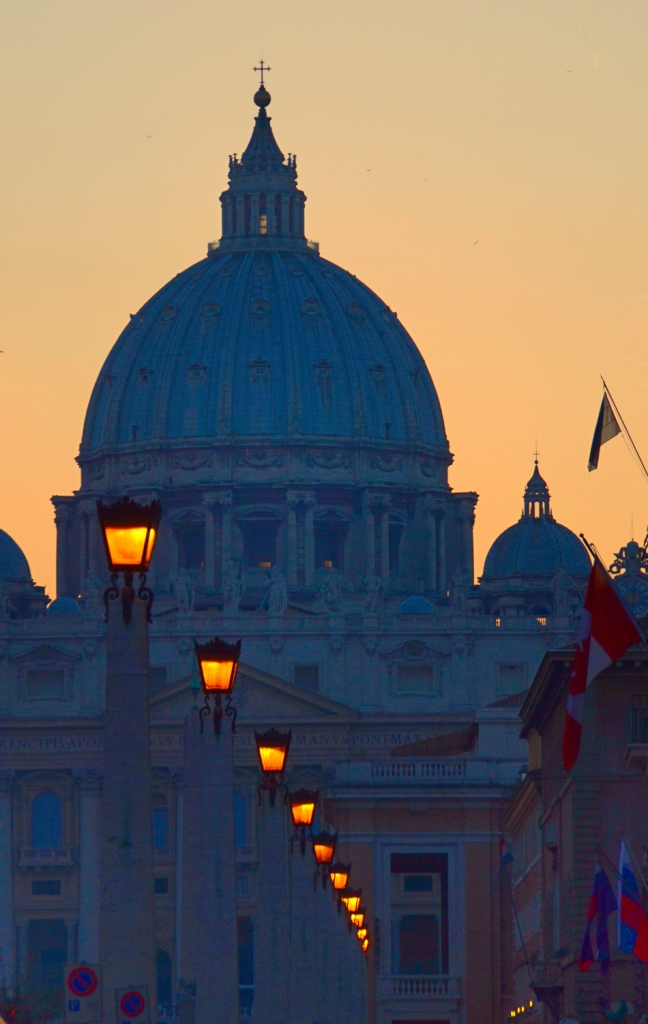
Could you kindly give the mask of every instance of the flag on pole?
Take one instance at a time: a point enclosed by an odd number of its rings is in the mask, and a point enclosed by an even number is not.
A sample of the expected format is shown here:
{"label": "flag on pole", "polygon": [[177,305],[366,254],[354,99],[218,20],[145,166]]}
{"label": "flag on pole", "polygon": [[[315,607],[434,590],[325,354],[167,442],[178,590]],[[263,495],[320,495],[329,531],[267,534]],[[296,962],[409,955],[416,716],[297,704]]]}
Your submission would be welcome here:
{"label": "flag on pole", "polygon": [[648,920],[642,906],[636,879],[632,869],[626,843],[622,840],[619,853],[617,902],[619,907],[618,922],[618,948],[622,951],[631,954],[648,964]]}
{"label": "flag on pole", "polygon": [[[607,919],[618,907],[606,872],[598,867],[595,873],[592,893],[588,907],[587,924],[583,938],[581,951],[577,964],[580,969],[585,972],[589,970],[595,958],[599,960],[602,974],[606,972],[609,966],[610,954]],[[598,917],[596,929],[595,940],[597,951],[595,956],[592,945],[591,936],[591,924]]]}
{"label": "flag on pole", "polygon": [[624,604],[602,563],[596,557],[591,570],[584,602],[569,688],[563,740],[563,768],[570,772],[577,759],[580,745],[582,714],[586,689],[597,675],[620,657],[628,648],[644,639],[633,617]]}
{"label": "flag on pole", "polygon": [[588,468],[590,472],[598,467],[600,450],[601,446],[621,432],[621,428],[618,423],[608,398],[607,392],[605,392],[602,401],[593,437],[588,463]]}

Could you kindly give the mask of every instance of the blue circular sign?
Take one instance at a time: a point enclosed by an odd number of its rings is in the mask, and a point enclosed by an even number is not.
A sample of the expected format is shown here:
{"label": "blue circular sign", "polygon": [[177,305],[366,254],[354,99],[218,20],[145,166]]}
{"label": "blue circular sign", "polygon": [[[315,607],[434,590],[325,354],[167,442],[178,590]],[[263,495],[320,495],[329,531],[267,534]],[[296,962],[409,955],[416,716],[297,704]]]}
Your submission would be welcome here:
{"label": "blue circular sign", "polygon": [[89,996],[96,990],[98,983],[97,975],[91,968],[83,966],[74,969],[70,974],[68,978],[68,986],[71,992],[78,996],[83,997]]}
{"label": "blue circular sign", "polygon": [[120,1008],[123,1015],[128,1018],[132,1019],[141,1015],[145,1009],[145,1000],[141,993],[135,990],[131,990],[124,994],[120,1002]]}

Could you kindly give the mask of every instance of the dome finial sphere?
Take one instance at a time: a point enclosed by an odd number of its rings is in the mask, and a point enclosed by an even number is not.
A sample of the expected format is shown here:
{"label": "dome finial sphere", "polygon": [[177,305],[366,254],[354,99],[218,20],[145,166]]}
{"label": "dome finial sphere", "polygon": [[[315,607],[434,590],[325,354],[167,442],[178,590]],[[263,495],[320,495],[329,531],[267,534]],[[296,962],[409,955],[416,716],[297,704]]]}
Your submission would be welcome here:
{"label": "dome finial sphere", "polygon": [[267,107],[271,101],[271,95],[264,85],[262,84],[254,96],[254,101],[257,106],[261,108]]}

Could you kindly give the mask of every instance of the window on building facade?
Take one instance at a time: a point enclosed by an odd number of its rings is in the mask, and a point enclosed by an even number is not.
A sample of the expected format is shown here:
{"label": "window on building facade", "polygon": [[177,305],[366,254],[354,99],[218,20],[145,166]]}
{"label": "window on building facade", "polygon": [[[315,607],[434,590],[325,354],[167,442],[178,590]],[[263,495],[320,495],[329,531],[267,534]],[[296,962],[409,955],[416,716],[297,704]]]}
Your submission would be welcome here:
{"label": "window on building facade", "polygon": [[498,665],[497,688],[497,692],[503,694],[520,692],[524,688],[525,682],[525,668],[524,664],[518,663],[507,663]]}
{"label": "window on building facade", "polygon": [[334,525],[323,524],[316,527],[314,532],[315,536],[315,562],[316,568],[342,568],[342,546],[339,528]]}
{"label": "window on building facade", "polygon": [[167,895],[169,892],[169,877],[156,877],[154,880],[154,895]]}
{"label": "window on building facade", "polygon": [[205,562],[205,536],[204,523],[200,521],[190,522],[177,523],[174,528],[178,545],[178,565],[187,569],[203,569]]}
{"label": "window on building facade", "polygon": [[157,1005],[163,1007],[170,1012],[172,1011],[173,997],[172,974],[172,961],[170,956],[166,950],[159,948],[156,952],[157,984]]}
{"label": "window on building facade", "polygon": [[629,743],[644,743],[648,742],[648,695],[642,694],[638,695],[631,695],[629,709]]}
{"label": "window on building facade", "polygon": [[433,665],[397,665],[396,670],[396,693],[404,695],[430,695],[435,693],[435,682]]}
{"label": "window on building facade", "polygon": [[448,933],[447,856],[438,854],[393,854],[391,858],[391,935],[392,973],[398,975],[435,975],[448,973]]}
{"label": "window on building facade", "polygon": [[152,798],[153,807],[152,812],[152,830],[153,846],[156,851],[167,850],[169,841],[169,822],[168,801],[165,795],[160,793],[153,793]]}
{"label": "window on building facade", "polygon": [[389,525],[389,570],[391,574],[396,575],[400,572],[400,553],[401,541],[403,530],[403,524],[398,520],[390,520]]}
{"label": "window on building facade", "polygon": [[28,921],[28,973],[31,981],[40,987],[58,991],[62,990],[64,970],[67,957],[67,930],[64,919],[40,919]]}
{"label": "window on building facade", "polygon": [[234,792],[234,819],[235,845],[240,847],[248,845],[248,802],[245,792],[235,787]]}
{"label": "window on building facade", "polygon": [[315,692],[319,692],[319,665],[315,664],[298,664],[293,666],[293,680],[296,686]]}
{"label": "window on building facade", "polygon": [[248,916],[238,916],[237,922],[239,993],[239,1011],[241,1019],[252,1017],[254,989],[254,923],[252,918]]}
{"label": "window on building facade", "polygon": [[50,791],[40,792],[33,800],[31,808],[31,847],[40,849],[57,848],[62,847],[62,801],[58,795]]}
{"label": "window on building facade", "polygon": [[28,670],[26,677],[26,688],[28,697],[46,699],[65,697],[65,672],[61,670],[45,669],[47,670]]}
{"label": "window on building facade", "polygon": [[264,213],[260,214],[259,225],[260,234],[264,236],[267,232],[267,215]]}
{"label": "window on building facade", "polygon": [[61,895],[61,880],[49,879],[32,880],[31,887],[32,896],[57,896]]}
{"label": "window on building facade", "polygon": [[241,525],[244,541],[245,559],[249,568],[269,568],[277,563],[277,546],[276,541],[279,522],[273,517],[263,517],[259,515],[254,518],[242,521]]}

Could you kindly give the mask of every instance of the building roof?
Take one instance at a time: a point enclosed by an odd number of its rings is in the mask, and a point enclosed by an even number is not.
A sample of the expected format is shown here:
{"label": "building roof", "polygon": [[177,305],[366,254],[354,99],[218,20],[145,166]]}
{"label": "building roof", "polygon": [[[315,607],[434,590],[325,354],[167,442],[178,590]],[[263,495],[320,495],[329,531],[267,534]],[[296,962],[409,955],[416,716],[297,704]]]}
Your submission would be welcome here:
{"label": "building roof", "polygon": [[350,273],[322,258],[306,241],[303,230],[304,194],[297,189],[295,157],[285,160],[274,139],[266,109],[269,95],[265,90],[252,138],[241,159],[230,158],[230,185],[223,195],[223,237],[207,258],[178,274],[135,313],[107,358],[94,387],[84,427],[80,459],[143,442],[185,441],[194,446],[220,439],[272,440],[310,438],[411,441],[449,453],[439,399],[421,354],[394,312],[370,289]]}

